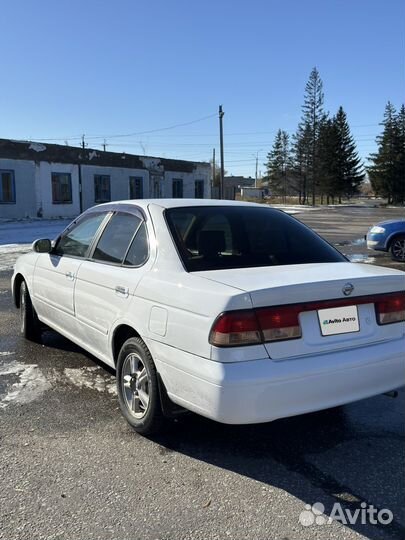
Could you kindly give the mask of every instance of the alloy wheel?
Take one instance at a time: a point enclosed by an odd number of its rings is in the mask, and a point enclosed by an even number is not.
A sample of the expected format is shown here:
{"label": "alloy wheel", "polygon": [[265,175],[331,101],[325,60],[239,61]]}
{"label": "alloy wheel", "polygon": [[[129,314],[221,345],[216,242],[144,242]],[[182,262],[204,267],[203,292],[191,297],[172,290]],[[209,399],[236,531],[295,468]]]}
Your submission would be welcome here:
{"label": "alloy wheel", "polygon": [[149,392],[150,384],[150,376],[140,356],[135,353],[130,353],[124,360],[122,371],[122,393],[129,412],[137,419],[142,418],[148,410],[150,398]]}
{"label": "alloy wheel", "polygon": [[405,261],[405,239],[398,239],[394,241],[391,250],[392,248],[392,253],[394,257],[398,260]]}

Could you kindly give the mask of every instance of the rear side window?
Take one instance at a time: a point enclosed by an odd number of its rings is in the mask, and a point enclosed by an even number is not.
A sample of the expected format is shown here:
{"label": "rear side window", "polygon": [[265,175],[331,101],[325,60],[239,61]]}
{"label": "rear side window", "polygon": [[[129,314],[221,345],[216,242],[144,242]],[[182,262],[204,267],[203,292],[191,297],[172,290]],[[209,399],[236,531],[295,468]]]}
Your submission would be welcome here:
{"label": "rear side window", "polygon": [[120,213],[115,213],[112,217],[105,228],[98,242],[93,254],[92,258],[99,261],[121,264],[123,261],[132,240],[141,222],[140,218],[132,214]]}
{"label": "rear side window", "polygon": [[165,213],[168,224],[179,253],[187,270],[195,271],[285,265],[313,263],[340,262],[347,261],[342,255],[314,232],[295,219],[280,211],[268,207],[228,206],[204,206],[167,209]]}
{"label": "rear side window", "polygon": [[91,214],[83,216],[78,222],[73,224],[63,235],[58,242],[53,252],[55,255],[63,255],[77,257],[85,257],[90,246],[102,222],[107,214],[105,213],[91,213]]}
{"label": "rear side window", "polygon": [[135,266],[139,266],[145,263],[148,257],[149,253],[149,249],[148,238],[146,228],[146,224],[143,222],[139,228],[135,237],[132,242],[131,246],[126,256],[125,265]]}

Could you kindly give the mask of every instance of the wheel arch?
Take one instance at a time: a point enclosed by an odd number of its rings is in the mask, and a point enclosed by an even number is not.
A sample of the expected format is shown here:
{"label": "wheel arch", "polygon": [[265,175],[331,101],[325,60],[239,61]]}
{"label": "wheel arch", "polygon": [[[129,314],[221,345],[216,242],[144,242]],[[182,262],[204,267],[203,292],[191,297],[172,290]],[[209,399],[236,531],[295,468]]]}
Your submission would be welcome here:
{"label": "wheel arch", "polygon": [[20,292],[21,282],[26,281],[24,277],[21,273],[17,273],[15,277],[14,277],[12,294],[15,307],[20,308],[20,297],[19,290]]}
{"label": "wheel arch", "polygon": [[[120,350],[125,342],[130,338],[134,337],[143,340],[142,336],[129,324],[125,323],[121,323],[113,331],[111,343],[114,366],[117,366],[117,362]],[[161,406],[164,417],[169,418],[175,418],[178,416],[187,412],[184,408],[176,404],[169,398],[165,384],[157,368],[156,369],[156,373]],[[146,344],[144,346],[149,350]]]}
{"label": "wheel arch", "polygon": [[112,356],[115,367],[118,359],[118,356],[123,344],[131,337],[138,337],[142,339],[140,334],[130,325],[125,323],[120,324],[114,329],[111,342],[112,352]]}
{"label": "wheel arch", "polygon": [[391,247],[393,241],[399,237],[404,237],[405,239],[405,231],[397,231],[393,233],[392,233],[387,240],[386,245],[388,251]]}

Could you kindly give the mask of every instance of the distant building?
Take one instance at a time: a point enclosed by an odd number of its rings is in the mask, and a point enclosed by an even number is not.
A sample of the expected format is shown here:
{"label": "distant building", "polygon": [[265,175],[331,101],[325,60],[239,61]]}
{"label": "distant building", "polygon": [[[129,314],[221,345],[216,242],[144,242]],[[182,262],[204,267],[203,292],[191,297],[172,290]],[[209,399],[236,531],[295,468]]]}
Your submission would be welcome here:
{"label": "distant building", "polygon": [[266,195],[266,190],[262,188],[248,187],[244,187],[242,188],[241,189],[241,197],[244,199],[256,199],[263,200],[265,195]]}
{"label": "distant building", "polygon": [[252,187],[255,183],[255,179],[250,177],[236,176],[224,176],[224,191],[225,199],[229,199],[234,200],[237,194],[241,194],[241,189],[245,187]]}
{"label": "distant building", "polygon": [[211,169],[208,163],[185,161],[110,152],[52,144],[47,144],[0,139],[0,218],[47,217],[75,217],[82,211],[98,203],[124,199],[149,198],[211,198],[210,185]]}

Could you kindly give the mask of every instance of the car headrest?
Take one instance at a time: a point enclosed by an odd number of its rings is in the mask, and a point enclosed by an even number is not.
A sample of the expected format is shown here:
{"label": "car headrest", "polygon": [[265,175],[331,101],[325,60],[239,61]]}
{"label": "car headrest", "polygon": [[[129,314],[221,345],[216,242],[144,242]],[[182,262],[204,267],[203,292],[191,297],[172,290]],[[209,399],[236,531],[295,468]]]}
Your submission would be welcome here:
{"label": "car headrest", "polygon": [[212,230],[214,231],[200,231],[198,238],[198,251],[200,255],[207,257],[217,257],[219,253],[225,250],[225,235],[224,231]]}

